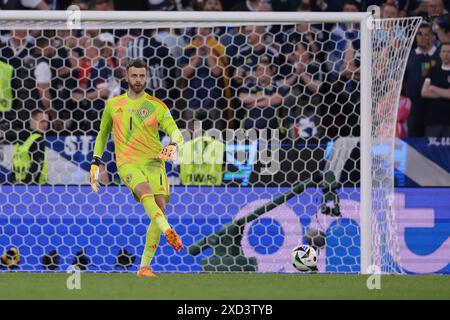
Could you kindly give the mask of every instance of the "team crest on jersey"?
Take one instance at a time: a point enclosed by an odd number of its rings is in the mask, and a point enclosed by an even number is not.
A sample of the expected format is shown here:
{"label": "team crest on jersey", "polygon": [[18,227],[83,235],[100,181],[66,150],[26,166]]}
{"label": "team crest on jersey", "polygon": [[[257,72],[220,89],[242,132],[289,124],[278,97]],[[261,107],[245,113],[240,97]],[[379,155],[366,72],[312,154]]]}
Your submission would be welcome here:
{"label": "team crest on jersey", "polygon": [[132,180],[133,176],[130,172],[129,175],[128,173],[125,177],[125,182],[128,184],[130,184]]}
{"label": "team crest on jersey", "polygon": [[144,119],[148,117],[149,113],[149,110],[145,108],[141,108],[138,112],[139,117],[144,118]]}

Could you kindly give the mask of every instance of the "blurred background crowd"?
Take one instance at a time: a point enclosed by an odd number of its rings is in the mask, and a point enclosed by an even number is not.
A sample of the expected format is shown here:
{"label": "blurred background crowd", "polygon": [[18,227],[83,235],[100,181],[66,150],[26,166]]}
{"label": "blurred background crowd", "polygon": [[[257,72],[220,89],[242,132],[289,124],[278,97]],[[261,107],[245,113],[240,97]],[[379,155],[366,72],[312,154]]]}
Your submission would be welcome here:
{"label": "blurred background crowd", "polygon": [[[0,61],[12,66],[14,71],[12,78],[13,99],[11,109],[0,110],[0,126],[3,140],[11,142],[21,140],[20,133],[40,126],[42,132],[52,135],[96,135],[102,110],[106,99],[126,91],[125,67],[130,58],[144,58],[148,65],[149,79],[146,91],[166,102],[181,128],[193,129],[193,120],[203,120],[203,129],[247,128],[279,128],[283,137],[296,140],[314,135],[329,137],[359,135],[359,25],[340,23],[336,24],[304,24],[280,26],[258,26],[143,30],[139,29],[126,30],[114,29],[90,30],[16,30],[12,32],[2,31],[0,41]],[[254,11],[337,11],[350,12],[365,11],[369,5],[380,5],[382,19],[423,15],[424,21],[417,33],[414,46],[409,57],[399,105],[396,135],[400,138],[429,136],[438,137],[450,137],[450,24],[449,19],[450,1],[438,0],[290,0],[156,0],[136,1],[114,0],[7,0],[0,3],[0,9],[66,10],[70,5],[77,5],[81,10]]]}

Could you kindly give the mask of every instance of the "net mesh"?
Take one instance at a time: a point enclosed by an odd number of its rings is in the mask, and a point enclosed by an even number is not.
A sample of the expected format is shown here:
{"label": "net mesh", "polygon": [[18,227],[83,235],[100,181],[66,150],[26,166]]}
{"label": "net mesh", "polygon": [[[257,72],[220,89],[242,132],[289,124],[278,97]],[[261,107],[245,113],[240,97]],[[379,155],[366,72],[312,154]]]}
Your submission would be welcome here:
{"label": "net mesh", "polygon": [[[137,23],[101,23],[98,28],[67,30],[61,24],[37,22],[8,31],[17,24],[3,25],[0,60],[12,67],[10,100],[7,87],[2,96],[0,160],[0,249],[5,253],[1,258],[3,270],[38,271],[65,271],[73,263],[90,272],[118,272],[136,269],[143,249],[149,218],[118,177],[112,141],[108,143],[101,168],[102,189],[99,194],[90,194],[89,163],[106,99],[126,92],[125,67],[130,58],[143,58],[148,66],[147,92],[165,102],[189,144],[192,157],[166,166],[171,193],[166,215],[188,249],[176,254],[163,238],[152,262],[152,268],[159,272],[239,271],[278,272],[299,272],[292,266],[290,251],[301,242],[317,248],[319,272],[360,272],[360,168],[359,142],[360,90],[360,34],[358,24],[299,23],[295,25],[182,27],[171,26],[145,29]],[[393,148],[397,106],[406,60],[420,19],[378,20],[372,35],[372,150],[373,262],[389,274],[400,270],[393,188]],[[46,115],[32,113],[35,109],[45,110],[49,121],[42,144],[37,143],[25,152],[31,155],[24,176],[25,183],[17,183],[18,149],[35,132],[31,118],[45,123]],[[38,181],[43,176],[44,162],[48,165],[47,181]],[[161,132],[163,146],[171,140]],[[215,136],[214,144],[204,136]]]}
{"label": "net mesh", "polygon": [[402,89],[401,85],[407,60],[420,20],[416,19],[411,23],[410,19],[385,19],[383,20],[375,20],[375,29],[372,36],[373,59],[372,72],[372,162],[372,170],[373,246],[373,264],[380,266],[382,272],[397,272],[401,263],[398,259],[400,250],[405,248],[399,248],[397,224],[394,205],[395,201],[394,194],[394,141],[399,97]]}

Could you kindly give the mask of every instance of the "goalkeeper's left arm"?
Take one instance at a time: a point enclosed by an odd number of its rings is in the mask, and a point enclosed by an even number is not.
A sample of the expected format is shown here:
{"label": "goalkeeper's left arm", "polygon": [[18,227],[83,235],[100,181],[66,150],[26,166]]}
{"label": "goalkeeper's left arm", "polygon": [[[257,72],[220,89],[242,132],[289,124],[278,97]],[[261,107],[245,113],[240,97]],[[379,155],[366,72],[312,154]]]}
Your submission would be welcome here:
{"label": "goalkeeper's left arm", "polygon": [[159,154],[160,158],[165,161],[172,161],[172,162],[177,160],[177,152],[178,154],[177,148],[180,148],[184,142],[183,136],[177,126],[169,111],[166,109],[159,119],[159,123],[162,130],[171,137],[171,143],[162,150]]}
{"label": "goalkeeper's left arm", "polygon": [[102,115],[100,127],[100,130],[96,139],[94,149],[92,163],[91,161],[90,178],[91,190],[94,192],[98,192],[100,187],[99,178],[99,168],[104,150],[105,150],[112,127],[112,119],[110,110],[109,103],[107,102]]}

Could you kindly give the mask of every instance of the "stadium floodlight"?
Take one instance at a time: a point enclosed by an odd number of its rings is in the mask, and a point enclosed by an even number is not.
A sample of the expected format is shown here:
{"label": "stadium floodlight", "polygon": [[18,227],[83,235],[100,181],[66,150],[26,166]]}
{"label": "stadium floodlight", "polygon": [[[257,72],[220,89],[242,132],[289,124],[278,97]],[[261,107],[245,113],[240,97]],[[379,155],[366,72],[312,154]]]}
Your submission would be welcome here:
{"label": "stadium floodlight", "polygon": [[[314,171],[309,172],[312,180],[318,169],[324,174],[331,171],[342,187],[338,190],[327,188],[323,199],[336,201],[344,218],[346,208],[342,200],[359,203],[360,234],[353,235],[348,246],[354,248],[360,236],[360,264],[353,250],[344,248],[344,255],[351,256],[353,262],[344,259],[339,249],[329,253],[343,263],[353,264],[347,271],[367,274],[371,265],[378,265],[385,273],[396,273],[401,269],[393,190],[394,146],[396,114],[406,63],[421,18],[378,19],[370,12],[347,13],[287,12],[124,12],[72,11],[0,11],[0,31],[23,29],[33,31],[63,31],[76,26],[75,30],[95,30],[112,34],[116,53],[123,48],[127,54],[141,55],[146,48],[133,46],[133,40],[139,38],[148,40],[160,31],[171,29],[159,45],[168,47],[167,53],[171,60],[164,75],[159,80],[168,82],[167,89],[162,85],[148,90],[161,91],[162,97],[172,108],[188,99],[183,93],[174,89],[181,81],[179,61],[183,58],[183,49],[190,44],[195,36],[194,27],[224,28],[217,38],[224,41],[226,49],[235,47],[236,51],[223,50],[218,56],[217,63],[223,58],[230,73],[224,74],[227,84],[221,87],[221,97],[214,101],[211,110],[229,110],[233,118],[239,118],[239,110],[246,109],[241,105],[233,106],[231,101],[239,99],[240,85],[231,89],[234,79],[230,70],[238,67],[238,59],[246,42],[238,43],[238,37],[246,38],[239,28],[229,32],[230,27],[257,26],[273,26],[266,29],[265,45],[272,47],[285,60],[279,63],[272,77],[278,85],[297,72],[295,67],[291,73],[283,71],[293,66],[295,46],[286,47],[292,40],[291,36],[310,34],[313,39],[302,47],[310,56],[306,69],[300,72],[310,74],[309,80],[296,80],[295,84],[287,85],[277,114],[281,124],[289,120],[292,110],[299,110],[294,121],[287,126],[287,136],[302,140],[315,139],[318,145],[328,144],[326,161],[318,160]],[[93,197],[87,195],[89,188],[62,186],[65,176],[74,174],[72,162],[70,167],[48,167],[52,177],[48,186],[35,186],[37,192],[30,186],[0,186],[6,206],[0,209],[0,219],[5,218],[0,246],[46,246],[48,242],[57,249],[61,259],[70,264],[69,246],[85,247],[95,270],[108,271],[108,261],[114,261],[118,247],[129,246],[139,247],[143,244],[134,238],[134,230],[142,231],[143,222],[132,212],[132,218],[127,218],[128,212],[137,210],[122,188],[104,188],[104,193],[92,203]],[[197,228],[194,218],[182,214],[193,211],[189,206],[200,207],[196,215],[208,220],[198,201],[193,198],[198,194],[187,186],[176,187],[175,203],[170,203],[167,216],[185,231],[179,233],[186,236],[188,246],[207,238],[217,226],[209,228]],[[76,135],[95,134],[95,118],[75,116],[79,105],[71,109],[66,107],[67,97],[57,100],[62,103],[57,113],[61,121],[72,125],[68,132]],[[305,193],[313,186],[308,180],[276,206],[292,200],[296,208],[305,208],[298,215],[306,214],[306,207],[317,205],[317,214],[338,219],[340,214],[327,214],[327,209],[316,204],[311,195],[298,200],[291,199],[294,194]],[[234,186],[225,186],[225,191],[220,195],[215,194],[216,203],[208,203],[209,213],[222,216],[227,223],[235,218],[232,213],[223,211],[229,204],[229,198],[222,198]],[[334,38],[332,24],[348,24],[355,31],[354,38]],[[21,269],[34,271],[35,249],[22,251]],[[17,130],[14,126],[19,118],[19,109],[15,115],[0,119],[8,124],[4,136]],[[318,131],[304,132],[303,122],[298,126],[298,120],[310,117]],[[178,267],[160,262],[161,271],[192,271],[189,266]],[[242,195],[246,200],[233,205],[244,206],[257,188],[251,184]],[[108,215],[108,209],[125,218],[104,220],[100,215]],[[51,232],[40,235],[31,230],[34,226],[48,227]],[[30,211],[42,213],[46,218],[43,226],[37,217],[30,217]],[[25,106],[26,98],[32,98],[31,89],[24,87],[19,90],[30,90],[29,97],[16,96],[16,100]],[[81,46],[80,39],[75,37],[76,42],[65,59],[74,59],[71,52]],[[63,227],[63,220],[72,214],[79,214],[69,225]],[[152,55],[144,58],[165,60],[154,47]],[[119,81],[106,81],[111,95]],[[85,116],[91,111],[97,112],[96,105],[92,104],[84,108]],[[273,194],[272,186],[262,185],[264,195]],[[80,184],[88,184],[87,174],[82,171]],[[316,80],[321,82],[320,88],[313,89],[309,85]],[[176,120],[188,127],[187,119],[180,115]],[[305,105],[314,110],[314,115],[304,113]],[[28,55],[27,59],[34,59],[33,70],[39,58]],[[260,234],[255,238],[260,246],[264,245]],[[350,178],[350,171],[358,172],[358,178]],[[31,203],[22,203],[16,199],[32,199]],[[317,65],[314,76],[308,65]],[[295,86],[300,83],[301,93],[295,93]],[[225,108],[218,104],[220,99],[225,100]],[[216,117],[211,120],[215,124],[223,119]],[[358,152],[358,156],[350,155],[355,148]],[[342,40],[348,46],[339,49]],[[280,114],[283,109],[290,109],[285,115]],[[285,176],[296,170],[290,167]],[[199,88],[184,88],[192,89],[194,96]],[[35,210],[28,210],[34,205],[40,207]],[[43,32],[37,38],[48,37]],[[112,42],[102,41],[104,47]],[[51,47],[55,43],[50,41],[46,45]],[[13,58],[2,58],[7,63]],[[122,234],[115,229],[130,232]],[[274,264],[283,263],[275,258]],[[48,142],[58,144],[58,139]],[[78,231],[71,234],[72,227]],[[114,68],[119,70],[120,62]]]}

